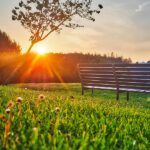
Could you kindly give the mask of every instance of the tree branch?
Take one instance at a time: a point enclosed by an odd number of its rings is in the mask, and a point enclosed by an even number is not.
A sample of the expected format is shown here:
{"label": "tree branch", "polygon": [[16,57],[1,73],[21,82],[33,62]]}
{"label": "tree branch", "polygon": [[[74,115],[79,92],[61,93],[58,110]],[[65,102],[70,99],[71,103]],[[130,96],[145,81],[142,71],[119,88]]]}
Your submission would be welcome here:
{"label": "tree branch", "polygon": [[47,38],[50,34],[56,30],[56,28],[58,28],[68,19],[72,16],[76,14],[74,13],[70,15],[61,22],[61,23],[56,26],[57,27],[53,29],[49,32],[42,38],[41,38],[40,42],[41,41]]}

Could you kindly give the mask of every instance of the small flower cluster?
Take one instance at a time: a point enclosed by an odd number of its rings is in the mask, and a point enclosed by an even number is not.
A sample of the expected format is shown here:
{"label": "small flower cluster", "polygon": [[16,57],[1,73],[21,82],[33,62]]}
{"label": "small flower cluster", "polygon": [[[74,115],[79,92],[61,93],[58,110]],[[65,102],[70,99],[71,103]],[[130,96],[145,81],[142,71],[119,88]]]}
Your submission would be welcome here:
{"label": "small flower cluster", "polygon": [[8,121],[6,120],[8,119],[4,116],[6,115],[0,114],[0,119],[4,122]]}
{"label": "small flower cluster", "polygon": [[39,100],[43,101],[45,98],[46,97],[42,94],[41,93],[38,97],[38,101]]}
{"label": "small flower cluster", "polygon": [[[9,101],[7,105],[5,111],[7,115],[8,113],[8,116],[11,112],[11,110],[15,105],[13,101]],[[20,104],[23,100],[21,97],[17,97],[16,100],[16,104]],[[8,119],[4,116],[6,115],[0,114],[0,119],[4,121],[5,123],[7,120]]]}
{"label": "small flower cluster", "polygon": [[56,113],[60,112],[60,108],[58,107],[56,107],[55,110]]}
{"label": "small flower cluster", "polygon": [[39,106],[41,102],[45,100],[45,95],[41,94],[40,94],[37,99],[36,104],[37,108]]}
{"label": "small flower cluster", "polygon": [[[5,111],[6,115],[2,114],[0,114],[0,119],[5,123],[4,134],[4,138],[3,147],[6,147],[8,139],[8,138],[10,134],[11,123],[13,119],[13,113],[11,112],[12,108],[16,105],[15,104],[13,101],[9,101],[6,107]],[[17,97],[16,99],[16,103],[17,105],[21,103],[22,103],[23,99],[21,97]]]}
{"label": "small flower cluster", "polygon": [[20,103],[24,100],[20,97],[17,97],[16,100],[17,103]]}
{"label": "small flower cluster", "polygon": [[11,114],[10,113],[11,110],[8,108],[5,110],[7,114]]}
{"label": "small flower cluster", "polygon": [[7,110],[9,108],[10,109],[14,107],[14,102],[13,101],[9,101],[7,105]]}

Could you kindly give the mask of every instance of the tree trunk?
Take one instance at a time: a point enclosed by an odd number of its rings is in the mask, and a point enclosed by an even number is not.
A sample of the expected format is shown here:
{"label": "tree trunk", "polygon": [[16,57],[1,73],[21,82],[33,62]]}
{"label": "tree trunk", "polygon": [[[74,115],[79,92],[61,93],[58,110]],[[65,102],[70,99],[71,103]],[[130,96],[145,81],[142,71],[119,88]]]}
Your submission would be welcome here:
{"label": "tree trunk", "polygon": [[22,63],[24,64],[26,62],[28,55],[30,52],[32,48],[35,44],[36,43],[32,42],[31,43],[29,47],[24,56],[26,57],[23,57]]}
{"label": "tree trunk", "polygon": [[31,51],[32,47],[36,44],[31,42],[31,44],[28,49],[26,53],[27,54]]}

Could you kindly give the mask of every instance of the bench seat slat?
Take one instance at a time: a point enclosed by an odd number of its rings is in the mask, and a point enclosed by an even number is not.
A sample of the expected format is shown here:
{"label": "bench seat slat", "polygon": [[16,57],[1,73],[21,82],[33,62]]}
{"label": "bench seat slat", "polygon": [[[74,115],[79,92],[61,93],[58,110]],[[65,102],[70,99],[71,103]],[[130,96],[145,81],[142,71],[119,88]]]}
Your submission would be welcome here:
{"label": "bench seat slat", "polygon": [[79,68],[81,72],[82,71],[88,70],[91,71],[98,70],[105,71],[112,70],[112,67],[96,67],[92,68]]}
{"label": "bench seat slat", "polygon": [[114,81],[112,80],[117,81],[112,77],[95,77],[87,76],[83,76],[82,79],[85,80],[101,80],[106,81],[104,80],[109,81]]}
{"label": "bench seat slat", "polygon": [[123,91],[134,92],[138,92],[145,93],[143,92],[148,93],[150,93],[150,90],[144,90],[140,89],[142,90],[138,89],[136,89],[132,88],[134,89],[130,88],[120,88],[119,91]]}
{"label": "bench seat slat", "polygon": [[98,86],[111,87],[115,87],[116,89],[116,84],[110,84],[104,83],[106,84],[98,83],[83,83],[84,86]]}
{"label": "bench seat slat", "polygon": [[[132,82],[118,82],[118,85],[123,86],[134,86],[137,87],[135,86],[140,87],[150,87],[150,83],[146,83]],[[106,80],[101,81],[103,80],[82,80],[85,85],[86,83],[89,84],[87,83],[92,84],[111,84],[109,85],[114,84],[116,85],[116,81],[114,80],[110,81]]]}
{"label": "bench seat slat", "polygon": [[98,67],[112,67],[112,64],[79,64],[79,67],[82,68],[90,68],[93,67],[91,68]]}
{"label": "bench seat slat", "polygon": [[87,72],[85,73],[81,72],[80,74],[83,76],[91,76],[98,77],[99,76],[100,77],[104,75],[110,76],[109,75],[112,77],[113,76],[113,72],[106,72],[108,73],[104,72],[98,72],[94,71],[96,72]]}
{"label": "bench seat slat", "polygon": [[141,89],[146,90],[150,90],[150,87],[138,86],[133,86],[123,85],[119,85],[119,89],[123,88],[132,89],[138,89],[143,90]]}
{"label": "bench seat slat", "polygon": [[[124,83],[128,82],[137,83],[141,83],[145,84],[146,83],[150,83],[150,80],[148,79],[139,80],[141,79],[138,80],[137,78],[135,79],[127,79],[122,78],[118,79],[118,82],[126,82]],[[108,78],[110,77],[106,78],[102,77],[103,78],[99,77],[90,77],[86,76],[88,77],[83,77],[82,80],[87,80],[91,81],[89,80],[98,81],[117,81],[113,78]]]}
{"label": "bench seat slat", "polygon": [[[84,83],[83,81],[83,85],[86,86],[97,86],[102,87],[100,86],[109,87],[117,87],[115,83],[110,83],[112,84],[108,83],[104,83],[106,84],[100,83]],[[130,89],[138,89],[143,90],[141,89],[146,90],[150,90],[150,87],[146,86],[148,87],[144,86],[140,86],[128,85],[119,85],[119,89],[123,88]]]}
{"label": "bench seat slat", "polygon": [[[120,88],[119,91],[123,91],[136,92],[146,93],[150,93],[150,90],[146,90],[134,89]],[[96,89],[109,90],[117,90],[117,88],[107,87],[91,86],[85,86],[85,88],[93,89],[91,88]]]}
{"label": "bench seat slat", "polygon": [[118,82],[130,82],[143,83],[143,84],[146,83],[150,83],[150,79],[144,79],[140,78],[142,79],[134,78],[118,78]]}
{"label": "bench seat slat", "polygon": [[146,68],[142,67],[138,68],[140,67],[133,68],[129,67],[131,68],[128,67],[128,68],[121,67],[123,68],[116,68],[115,66],[115,70],[118,71],[150,71],[150,68]]}
{"label": "bench seat slat", "polygon": [[83,82],[87,82],[88,84],[88,82],[97,83],[104,83],[109,82],[107,83],[115,82],[116,84],[116,80],[112,79],[113,80],[109,79],[107,81],[107,78],[103,79],[94,79],[96,78],[92,79],[94,78],[88,79],[83,78],[82,80]]}
{"label": "bench seat slat", "polygon": [[102,75],[104,74],[99,75],[91,74],[80,74],[82,78],[113,78],[115,77],[111,75],[113,74],[108,74],[106,75],[107,74]]}
{"label": "bench seat slat", "polygon": [[144,83],[138,82],[118,82],[119,85],[124,85],[131,86],[129,85],[134,86],[149,86],[150,88],[150,83],[142,82]]}
{"label": "bench seat slat", "polygon": [[105,87],[93,86],[85,86],[85,88],[93,89],[91,88],[96,89],[111,90],[116,90],[116,87],[112,88],[114,87]]}
{"label": "bench seat slat", "polygon": [[99,70],[83,70],[85,71],[80,71],[82,75],[83,74],[113,74],[113,71],[109,70],[105,71]]}
{"label": "bench seat slat", "polygon": [[116,75],[117,79],[123,79],[121,78],[126,79],[146,79],[150,80],[150,76],[146,76],[145,74],[145,76],[141,75]]}
{"label": "bench seat slat", "polygon": [[127,75],[144,75],[145,76],[146,75],[150,77],[150,72],[140,72],[136,71],[138,72],[116,72],[116,76]]}
{"label": "bench seat slat", "polygon": [[[143,82],[150,83],[150,78],[144,78],[144,80],[141,76],[141,78],[136,77],[136,78],[131,77],[127,78],[121,77],[117,79],[119,80],[118,81],[131,82]],[[86,80],[109,80],[107,81],[111,80],[110,81],[116,80],[115,81],[117,80],[113,79],[115,78],[109,75],[107,76],[108,75],[104,76],[105,75],[101,76],[82,76],[83,80],[85,79]]]}

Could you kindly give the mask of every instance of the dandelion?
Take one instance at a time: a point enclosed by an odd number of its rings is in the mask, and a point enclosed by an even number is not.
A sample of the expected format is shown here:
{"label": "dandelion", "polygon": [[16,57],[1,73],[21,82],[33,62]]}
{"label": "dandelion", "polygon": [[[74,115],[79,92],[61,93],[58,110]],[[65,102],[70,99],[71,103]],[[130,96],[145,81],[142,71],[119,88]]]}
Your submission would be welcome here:
{"label": "dandelion", "polygon": [[133,147],[136,143],[136,140],[133,141]]}
{"label": "dandelion", "polygon": [[16,99],[17,103],[20,103],[24,100],[20,97],[17,97]]}
{"label": "dandelion", "polygon": [[74,99],[75,97],[74,96],[70,96],[70,99]]}
{"label": "dandelion", "polygon": [[5,110],[7,114],[11,114],[10,113],[11,110],[8,108]]}
{"label": "dandelion", "polygon": [[60,112],[60,108],[58,107],[56,107],[55,110],[55,112]]}
{"label": "dandelion", "polygon": [[9,109],[13,107],[14,105],[15,104],[11,101],[9,101],[7,105],[7,109],[8,107]]}
{"label": "dandelion", "polygon": [[14,132],[9,133],[12,135],[10,136],[14,136]]}
{"label": "dandelion", "polygon": [[45,98],[46,97],[42,94],[41,93],[38,97],[39,100],[44,100]]}
{"label": "dandelion", "polygon": [[33,131],[37,131],[37,128],[35,127],[34,126]]}
{"label": "dandelion", "polygon": [[7,121],[7,118],[2,114],[0,114],[0,119],[5,122]]}

